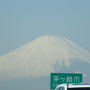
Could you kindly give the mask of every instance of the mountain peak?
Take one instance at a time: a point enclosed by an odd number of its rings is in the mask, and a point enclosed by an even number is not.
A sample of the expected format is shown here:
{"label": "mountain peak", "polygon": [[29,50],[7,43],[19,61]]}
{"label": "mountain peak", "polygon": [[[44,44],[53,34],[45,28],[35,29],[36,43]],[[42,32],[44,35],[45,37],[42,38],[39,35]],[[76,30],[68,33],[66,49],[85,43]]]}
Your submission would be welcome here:
{"label": "mountain peak", "polygon": [[[66,67],[70,66],[71,62],[71,60],[76,58],[84,61],[88,63],[89,62],[90,64],[90,53],[83,49],[84,48],[79,47],[71,41],[64,37],[55,36],[51,35],[44,35],[46,36],[42,36],[34,40],[29,43],[28,43],[20,48],[19,48],[12,52],[0,57],[0,73],[2,73],[0,77],[3,78],[7,77],[9,78],[26,77],[34,77],[45,76],[49,74],[51,72],[55,72],[55,68],[54,66],[58,61],[59,66],[63,66]],[[8,71],[9,73],[6,72]]]}

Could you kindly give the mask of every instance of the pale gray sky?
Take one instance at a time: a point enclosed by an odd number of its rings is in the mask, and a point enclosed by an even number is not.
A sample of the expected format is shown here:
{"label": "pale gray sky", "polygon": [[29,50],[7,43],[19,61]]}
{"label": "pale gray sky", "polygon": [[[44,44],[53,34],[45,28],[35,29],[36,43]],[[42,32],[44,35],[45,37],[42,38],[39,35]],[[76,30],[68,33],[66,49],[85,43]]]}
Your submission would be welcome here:
{"label": "pale gray sky", "polygon": [[3,54],[13,50],[28,42],[29,42],[33,39],[40,36],[49,34],[54,35],[64,36],[75,42],[79,45],[89,50],[90,52],[90,41],[89,43],[90,34],[89,36],[90,30],[90,11],[89,13],[90,7],[90,0],[74,0],[76,1],[68,0],[56,0],[58,1],[52,0],[42,0],[20,0],[0,0],[0,55],[4,55]]}

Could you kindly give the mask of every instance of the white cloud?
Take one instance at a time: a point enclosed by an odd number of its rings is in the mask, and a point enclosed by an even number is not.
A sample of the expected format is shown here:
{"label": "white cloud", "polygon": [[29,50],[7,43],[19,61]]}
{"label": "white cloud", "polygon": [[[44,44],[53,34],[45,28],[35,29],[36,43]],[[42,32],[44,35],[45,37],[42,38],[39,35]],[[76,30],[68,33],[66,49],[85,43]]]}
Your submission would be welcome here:
{"label": "white cloud", "polygon": [[36,77],[45,76],[49,74],[50,72],[54,72],[55,70],[53,66],[58,60],[59,64],[60,65],[69,66],[70,64],[70,60],[74,58],[76,58],[84,61],[88,63],[90,63],[90,53],[87,51],[79,47],[69,40],[63,37],[51,36],[44,36],[39,38],[35,40],[34,40],[31,42],[12,52],[0,57],[0,78],[6,78],[6,79],[26,77]]}

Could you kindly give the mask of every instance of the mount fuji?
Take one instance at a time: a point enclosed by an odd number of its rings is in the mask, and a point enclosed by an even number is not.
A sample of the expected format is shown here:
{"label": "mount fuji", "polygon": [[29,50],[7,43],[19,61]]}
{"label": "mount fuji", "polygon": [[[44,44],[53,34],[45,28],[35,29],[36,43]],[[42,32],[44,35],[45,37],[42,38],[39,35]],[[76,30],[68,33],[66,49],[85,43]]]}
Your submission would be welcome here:
{"label": "mount fuji", "polygon": [[[52,72],[59,72],[63,70],[64,72],[64,68],[69,68],[71,65],[73,69],[72,62],[78,62],[76,63],[79,67],[80,65],[80,63],[83,62],[90,65],[90,52],[82,48],[75,44],[71,41],[64,37],[55,36],[51,35],[45,35],[47,36],[42,36],[34,40],[29,43],[26,44],[19,48],[18,48],[15,50],[2,56],[0,56],[0,79],[10,79],[23,78],[36,77],[47,76]],[[75,72],[82,72],[78,70],[76,71],[72,71]]]}

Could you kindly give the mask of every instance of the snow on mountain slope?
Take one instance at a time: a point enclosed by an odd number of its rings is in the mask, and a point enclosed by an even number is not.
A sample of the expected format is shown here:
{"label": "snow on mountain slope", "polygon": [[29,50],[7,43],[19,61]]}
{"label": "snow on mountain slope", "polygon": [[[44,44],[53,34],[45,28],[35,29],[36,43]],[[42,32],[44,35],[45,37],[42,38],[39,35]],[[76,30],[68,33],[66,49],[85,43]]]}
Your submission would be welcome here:
{"label": "snow on mountain slope", "polygon": [[0,79],[10,79],[19,78],[30,77],[34,77],[47,76],[50,72],[54,72],[55,70],[54,66],[56,62],[58,62],[60,66],[65,65],[63,66],[67,67],[71,64],[70,61],[70,60],[79,59],[84,61],[88,63],[90,63],[90,52],[89,52],[78,46],[69,40],[64,37],[53,36],[51,35],[46,35],[48,36],[43,36],[34,40],[29,43],[25,45],[20,48],[19,48],[14,51],[2,56],[0,56]]}

